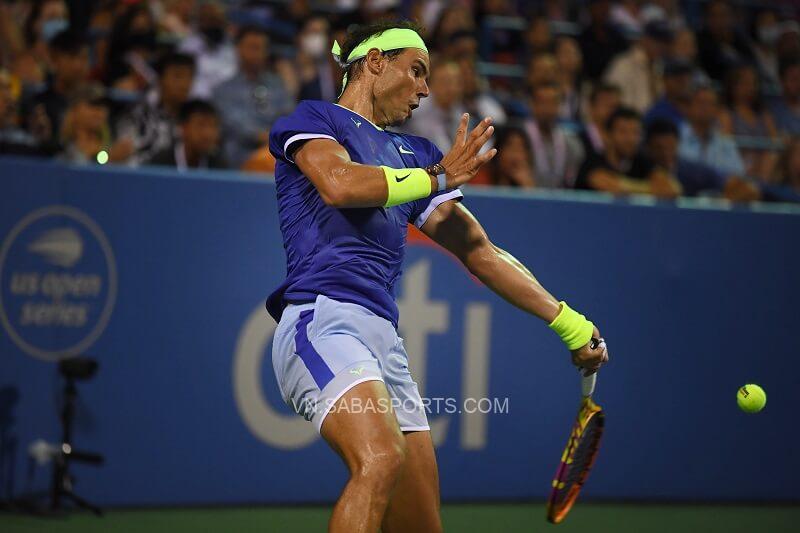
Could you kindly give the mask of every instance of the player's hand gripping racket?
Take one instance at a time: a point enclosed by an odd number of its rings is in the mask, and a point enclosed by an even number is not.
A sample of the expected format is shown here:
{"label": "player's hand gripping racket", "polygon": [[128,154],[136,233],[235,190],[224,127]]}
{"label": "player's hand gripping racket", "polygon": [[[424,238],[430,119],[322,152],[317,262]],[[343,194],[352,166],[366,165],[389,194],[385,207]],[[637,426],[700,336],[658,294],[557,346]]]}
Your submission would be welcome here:
{"label": "player's hand gripping racket", "polygon": [[[547,518],[549,522],[557,524],[564,520],[575,502],[596,458],[604,426],[604,414],[600,406],[594,403],[592,399],[596,381],[597,372],[585,377],[581,368],[582,386],[582,400],[578,414],[552,484],[552,489],[547,505]],[[602,339],[591,339],[593,349],[604,343]]]}

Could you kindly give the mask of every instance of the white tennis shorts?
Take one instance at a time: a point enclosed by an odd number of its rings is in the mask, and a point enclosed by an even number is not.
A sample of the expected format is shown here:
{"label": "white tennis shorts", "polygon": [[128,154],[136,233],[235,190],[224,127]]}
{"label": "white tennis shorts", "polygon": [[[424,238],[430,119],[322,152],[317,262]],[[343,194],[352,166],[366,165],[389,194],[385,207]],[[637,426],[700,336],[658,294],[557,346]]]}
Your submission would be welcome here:
{"label": "white tennis shorts", "polygon": [[283,400],[299,414],[314,424],[318,432],[326,416],[342,395],[359,383],[371,380],[383,381],[391,398],[390,404],[362,404],[347,402],[340,408],[354,413],[392,408],[402,431],[415,431],[430,430],[418,388],[408,368],[408,357],[402,342],[391,322],[356,304],[339,302],[320,295],[314,303],[287,306],[275,332],[273,347],[273,366]]}

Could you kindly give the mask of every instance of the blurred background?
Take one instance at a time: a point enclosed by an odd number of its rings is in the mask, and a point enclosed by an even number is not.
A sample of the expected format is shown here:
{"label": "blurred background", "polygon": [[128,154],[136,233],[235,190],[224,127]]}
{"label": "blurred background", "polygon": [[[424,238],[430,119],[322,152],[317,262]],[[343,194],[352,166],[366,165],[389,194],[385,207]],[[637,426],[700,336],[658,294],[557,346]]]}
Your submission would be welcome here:
{"label": "blurred background", "polygon": [[[270,125],[304,99],[337,100],[342,75],[329,50],[351,25],[384,18],[413,18],[423,24],[432,60],[429,96],[400,131],[428,137],[447,153],[461,113],[495,118],[497,155],[465,189],[466,202],[495,241],[529,266],[546,287],[594,320],[609,342],[612,361],[599,378],[597,400],[608,412],[606,440],[581,502],[560,529],[570,531],[793,531],[800,516],[794,404],[800,385],[792,349],[800,288],[800,126],[800,4],[795,0],[328,1],[78,0],[1,0],[0,22],[0,505],[1,531],[321,531],[346,472],[311,427],[282,403],[269,361],[273,323],[262,304],[285,273],[268,142]],[[557,338],[478,284],[448,255],[411,227],[398,303],[411,368],[427,398],[441,474],[446,531],[545,531],[543,503],[578,404],[578,380]],[[767,389],[767,408],[747,416],[735,407],[737,388],[753,381]]]}

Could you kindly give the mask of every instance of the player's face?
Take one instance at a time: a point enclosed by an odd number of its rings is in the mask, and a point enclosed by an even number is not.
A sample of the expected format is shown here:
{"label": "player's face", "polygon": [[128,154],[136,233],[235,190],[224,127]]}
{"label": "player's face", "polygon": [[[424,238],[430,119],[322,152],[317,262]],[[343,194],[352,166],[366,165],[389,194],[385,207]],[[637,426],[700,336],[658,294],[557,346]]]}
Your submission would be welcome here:
{"label": "player's face", "polygon": [[387,58],[384,70],[378,78],[374,87],[375,98],[377,103],[376,116],[380,122],[389,125],[398,125],[409,119],[412,115],[412,110],[418,106],[420,99],[428,96],[429,92],[427,81],[430,69],[430,61],[427,53],[418,49],[407,49],[394,58]]}

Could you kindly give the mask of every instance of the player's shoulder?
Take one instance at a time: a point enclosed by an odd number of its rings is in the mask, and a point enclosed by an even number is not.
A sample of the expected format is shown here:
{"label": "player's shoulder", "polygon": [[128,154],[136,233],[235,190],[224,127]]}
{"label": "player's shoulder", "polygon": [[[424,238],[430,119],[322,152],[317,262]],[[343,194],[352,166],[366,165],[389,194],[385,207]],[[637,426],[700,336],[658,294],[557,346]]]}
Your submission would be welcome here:
{"label": "player's shoulder", "polygon": [[293,111],[284,117],[290,119],[297,118],[320,117],[330,117],[334,105],[328,102],[317,100],[301,100],[295,107]]}
{"label": "player's shoulder", "polygon": [[417,155],[423,156],[433,162],[438,162],[443,156],[441,150],[431,141],[424,137],[402,132],[392,131],[387,130],[387,133],[397,139],[398,143]]}

